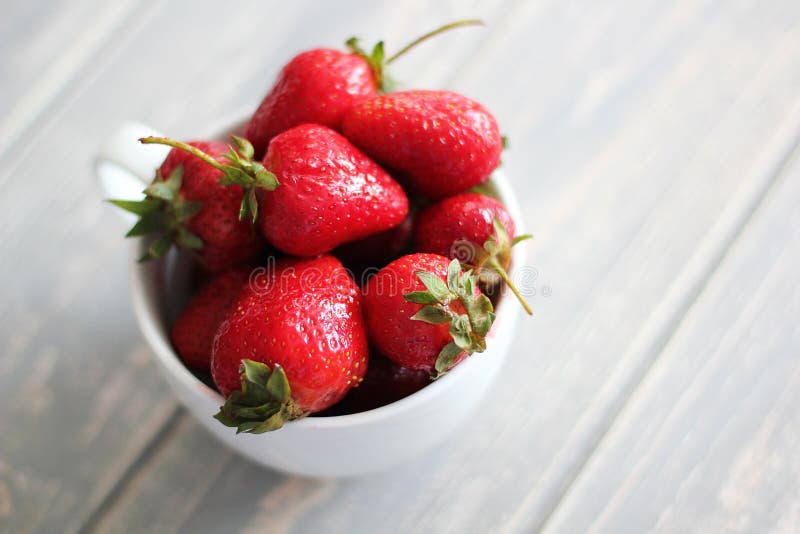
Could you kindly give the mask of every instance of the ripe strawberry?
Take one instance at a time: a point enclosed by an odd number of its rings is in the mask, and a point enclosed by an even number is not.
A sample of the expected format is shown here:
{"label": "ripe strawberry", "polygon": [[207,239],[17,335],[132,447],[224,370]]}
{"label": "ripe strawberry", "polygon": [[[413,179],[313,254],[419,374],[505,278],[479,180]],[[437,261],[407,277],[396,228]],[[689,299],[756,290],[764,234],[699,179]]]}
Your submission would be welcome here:
{"label": "ripe strawberry", "polygon": [[256,155],[263,155],[271,139],[283,131],[298,125],[311,122],[338,129],[344,112],[360,100],[374,97],[377,93],[378,86],[368,61],[358,55],[330,49],[316,49],[301,53],[291,60],[281,71],[274,86],[263,100],[245,128],[244,136],[254,144]]}
{"label": "ripe strawberry", "polygon": [[383,42],[379,42],[369,55],[361,49],[356,38],[349,39],[346,43],[352,54],[330,49],[314,49],[299,54],[283,67],[273,87],[263,100],[245,128],[244,136],[252,142],[257,157],[262,158],[271,139],[286,130],[304,123],[315,123],[339,130],[344,113],[355,103],[372,98],[381,90],[387,90],[389,79],[383,75],[384,67],[421,42],[452,28],[467,25],[480,24],[480,21],[469,20],[448,24],[419,38],[385,61]]}
{"label": "ripe strawberry", "polygon": [[510,214],[498,200],[478,193],[463,193],[445,199],[424,209],[417,217],[414,230],[414,242],[417,251],[439,254],[457,259],[466,267],[473,269],[482,283],[493,286],[501,280],[506,282],[528,314],[532,314],[531,309],[512,282],[507,272],[511,259],[511,247],[522,240],[529,239],[530,235],[514,236],[515,226]]}
{"label": "ripe strawberry", "polygon": [[290,129],[272,140],[263,162],[278,178],[280,187],[270,192],[260,192],[259,199],[260,218],[258,224],[262,232],[275,247],[289,254],[301,256],[312,256],[328,252],[340,244],[360,239],[394,227],[402,223],[408,212],[408,199],[400,186],[382,169],[337,132],[322,126],[306,124]]}
{"label": "ripe strawberry", "polygon": [[211,371],[215,383],[227,399],[217,418],[226,425],[237,427],[238,431],[257,433],[281,427],[284,421],[322,410],[335,403],[362,380],[368,364],[368,347],[362,315],[360,291],[338,260],[328,254],[314,259],[280,259],[259,276],[255,276],[230,308],[217,332],[212,351]]}
{"label": "ripe strawberry", "polygon": [[171,339],[180,357],[188,367],[209,372],[213,340],[218,327],[227,311],[249,279],[253,267],[243,265],[221,272],[202,286],[178,316],[171,330]]}
{"label": "ripe strawberry", "polygon": [[474,278],[470,272],[462,272],[458,261],[434,254],[421,254],[417,253],[401,257],[385,267],[369,280],[364,290],[365,315],[370,338],[376,347],[387,357],[403,367],[431,372],[434,378],[440,376],[467,355],[485,350],[485,337],[491,326],[494,316],[491,302],[478,288]]}
{"label": "ripe strawberry", "polygon": [[[200,262],[210,271],[219,271],[252,258],[262,249],[263,241],[248,224],[238,219],[239,207],[242,202],[243,194],[242,188],[237,185],[226,187],[220,183],[223,173],[207,162],[196,158],[181,150],[172,150],[159,169],[153,182],[145,191],[146,199],[139,201],[111,200],[116,205],[141,217],[128,233],[127,237],[155,234],[159,236],[151,245],[142,260],[157,258],[163,256],[173,244],[193,250]],[[215,141],[199,141],[184,145],[208,154],[209,160],[218,166],[228,149],[226,144]]]}
{"label": "ripe strawberry", "polygon": [[343,134],[376,161],[403,174],[411,191],[420,196],[435,199],[459,193],[484,182],[499,163],[503,143],[496,120],[482,105],[459,94],[446,91],[414,90],[387,94],[355,104],[345,115],[342,124]]}

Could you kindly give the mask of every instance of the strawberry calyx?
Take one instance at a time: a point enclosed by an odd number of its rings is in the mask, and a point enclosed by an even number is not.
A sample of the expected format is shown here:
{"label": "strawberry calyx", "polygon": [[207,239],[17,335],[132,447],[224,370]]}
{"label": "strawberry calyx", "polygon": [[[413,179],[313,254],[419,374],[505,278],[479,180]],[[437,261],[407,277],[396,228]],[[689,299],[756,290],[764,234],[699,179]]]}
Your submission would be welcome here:
{"label": "strawberry calyx", "polygon": [[243,220],[248,216],[254,224],[258,215],[258,203],[255,189],[260,188],[270,191],[275,190],[280,184],[276,176],[268,170],[259,162],[254,160],[254,148],[249,141],[233,134],[231,138],[236,147],[228,146],[229,152],[223,156],[228,163],[221,162],[194,146],[168,138],[151,136],[139,139],[142,144],[159,144],[182,150],[202,160],[223,173],[219,183],[224,186],[239,185],[244,191],[239,213],[239,219]]}
{"label": "strawberry calyx", "polygon": [[303,417],[306,415],[291,398],[291,389],[283,368],[277,364],[271,369],[266,364],[247,359],[243,359],[240,368],[241,388],[232,392],[214,418],[226,426],[236,428],[236,433],[247,433],[258,434],[281,428],[285,422]]}
{"label": "strawberry calyx", "polygon": [[393,91],[398,83],[386,74],[385,68],[396,60],[421,43],[435,36],[452,29],[465,26],[484,25],[483,21],[476,19],[467,19],[446,24],[422,35],[410,42],[389,58],[385,58],[384,42],[380,41],[373,47],[371,52],[367,53],[360,45],[358,37],[352,37],[346,41],[346,45],[349,50],[366,60],[372,69],[376,84],[382,93]]}
{"label": "strawberry calyx", "polygon": [[181,186],[183,173],[182,167],[178,165],[166,180],[158,172],[152,183],[144,190],[145,198],[140,200],[109,199],[109,202],[124,210],[139,216],[139,219],[124,237],[135,237],[153,234],[159,235],[150,244],[144,255],[139,258],[139,263],[164,256],[173,245],[188,249],[196,250],[203,247],[203,241],[197,236],[186,229],[185,222],[199,212],[202,206],[199,202],[187,201],[181,198],[179,191]]}
{"label": "strawberry calyx", "polygon": [[491,287],[495,285],[501,280],[505,282],[522,306],[528,315],[532,315],[533,311],[511,279],[507,271],[511,258],[511,250],[517,243],[533,238],[530,234],[521,235],[511,239],[507,230],[497,217],[493,220],[494,234],[488,237],[481,247],[470,243],[471,247],[474,251],[468,261],[461,262],[465,267],[474,269],[481,283]]}
{"label": "strawberry calyx", "polygon": [[[425,305],[410,319],[436,325],[449,323],[449,330],[452,340],[440,352],[435,363],[435,370],[432,374],[433,379],[439,378],[453,366],[462,353],[469,355],[486,350],[486,337],[494,320],[495,316],[492,304],[488,297],[476,290],[476,279],[471,270],[464,272],[458,260],[454,258],[448,266],[446,282],[434,273],[419,271],[414,273],[427,289],[423,291],[414,291],[403,294],[404,301]],[[460,302],[460,307],[451,305]]]}

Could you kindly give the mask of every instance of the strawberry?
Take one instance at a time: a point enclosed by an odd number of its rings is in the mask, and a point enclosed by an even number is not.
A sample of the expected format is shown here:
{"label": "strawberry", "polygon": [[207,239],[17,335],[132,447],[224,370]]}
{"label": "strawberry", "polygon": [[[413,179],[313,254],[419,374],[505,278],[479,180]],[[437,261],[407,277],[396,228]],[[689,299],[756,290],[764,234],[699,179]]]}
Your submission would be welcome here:
{"label": "strawberry", "polygon": [[[334,130],[320,125],[304,124],[286,131],[273,139],[262,164],[253,160],[254,149],[245,139],[232,136],[238,150],[231,149],[225,164],[217,163],[224,176],[223,183],[240,185],[245,188],[239,217],[251,216],[271,244],[282,251],[297,256],[314,256],[325,253],[343,243],[363,238],[399,225],[408,213],[408,199],[400,186],[381,168]],[[144,138],[141,142],[165,144],[189,151],[195,156],[209,162],[214,161],[208,154],[179,142],[164,138]]]}
{"label": "strawberry", "polygon": [[235,300],[242,288],[248,281],[252,270],[252,266],[237,266],[218,274],[203,285],[177,317],[171,331],[171,339],[180,357],[188,367],[199,370],[209,371],[214,336],[229,307]]}
{"label": "strawberry", "polygon": [[384,67],[418,44],[447,30],[466,25],[482,24],[479,20],[466,20],[446,25],[420,37],[390,58],[384,60],[383,42],[379,42],[369,55],[360,48],[357,37],[347,40],[347,46],[352,53],[323,48],[310,50],[299,54],[283,67],[275,83],[245,127],[244,136],[254,144],[256,157],[262,157],[271,139],[286,130],[304,123],[314,123],[340,130],[343,114],[355,103],[372,98],[381,90],[387,90],[389,79],[383,73]]}
{"label": "strawberry", "polygon": [[412,193],[431,199],[437,199],[464,191],[485,181],[499,164],[503,142],[496,120],[482,105],[459,94],[447,91],[413,90],[387,94],[354,104],[345,115],[342,124],[343,134],[367,154],[386,167],[401,172]]}
{"label": "strawberry", "polygon": [[436,379],[469,354],[485,351],[485,339],[494,318],[492,305],[489,299],[481,293],[472,274],[461,270],[459,262],[439,255],[417,253],[401,257],[385,267],[369,280],[364,290],[364,309],[370,339],[381,352],[397,364],[410,369],[430,371]]}
{"label": "strawberry", "polygon": [[335,403],[362,380],[368,364],[368,345],[362,316],[360,291],[339,261],[329,254],[313,259],[282,259],[273,263],[242,290],[217,331],[212,351],[211,370],[214,382],[227,400],[216,417],[224,424],[235,427],[241,432],[258,433],[279,428],[285,421],[325,409]]}
{"label": "strawberry", "polygon": [[245,127],[244,136],[254,144],[256,155],[263,155],[271,139],[285,130],[304,123],[311,122],[338,129],[344,112],[358,101],[374,97],[377,93],[378,87],[375,77],[368,61],[359,55],[330,49],[316,49],[304,52],[293,58],[281,71],[274,85]]}
{"label": "strawberry", "polygon": [[[196,158],[181,150],[172,150],[158,170],[152,184],[145,190],[146,198],[140,201],[110,200],[116,205],[141,217],[128,233],[127,237],[154,234],[158,235],[141,260],[153,259],[163,256],[173,244],[193,250],[200,262],[210,271],[219,271],[252,258],[262,249],[263,241],[247,223],[239,220],[238,215],[243,196],[243,189],[237,185],[226,187],[220,183],[223,173],[208,162]],[[213,141],[198,141],[182,145],[207,154],[210,161],[218,166],[228,148],[224,143]]]}
{"label": "strawberry", "polygon": [[491,197],[476,193],[463,193],[445,199],[424,209],[417,217],[414,229],[414,243],[417,251],[439,254],[457,259],[466,267],[473,269],[481,282],[491,287],[501,280],[505,281],[529,315],[533,313],[511,280],[507,272],[511,259],[511,247],[521,241],[529,239],[531,235],[514,236],[515,226],[512,218],[502,203]]}
{"label": "strawberry", "polygon": [[279,135],[271,142],[263,162],[277,177],[281,185],[276,190],[259,194],[259,208],[262,214],[258,224],[262,232],[275,247],[289,254],[301,256],[311,256],[328,252],[340,244],[360,239],[394,227],[402,223],[408,212],[408,199],[400,186],[381,168],[338,133],[326,127],[315,125],[301,125]]}

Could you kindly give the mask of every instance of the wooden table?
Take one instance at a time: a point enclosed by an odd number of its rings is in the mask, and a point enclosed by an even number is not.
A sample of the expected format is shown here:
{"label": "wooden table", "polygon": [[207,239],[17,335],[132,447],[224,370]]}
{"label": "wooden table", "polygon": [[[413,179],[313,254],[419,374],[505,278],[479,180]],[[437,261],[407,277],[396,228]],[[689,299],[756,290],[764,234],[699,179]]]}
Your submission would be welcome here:
{"label": "wooden table", "polygon": [[[3,287],[0,302],[0,531],[375,532],[797,532],[800,527],[800,168],[800,3],[793,1],[646,1],[270,2],[41,0],[4,3],[0,36],[0,278]],[[129,302],[123,229],[95,186],[91,165],[98,146],[124,119],[138,119],[180,138],[201,136],[226,120],[252,110],[287,57],[307,47],[338,44],[353,33],[372,41],[383,36],[392,50],[422,31],[466,15],[483,17],[488,28],[461,30],[422,47],[396,64],[395,75],[413,86],[454,88],[483,102],[495,112],[512,145],[504,163],[524,206],[526,227],[536,235],[526,262],[537,269],[535,315],[518,333],[502,382],[480,414],[440,449],[393,472],[352,480],[317,480],[283,476],[254,466],[221,447],[182,410],[156,370],[134,323]]]}

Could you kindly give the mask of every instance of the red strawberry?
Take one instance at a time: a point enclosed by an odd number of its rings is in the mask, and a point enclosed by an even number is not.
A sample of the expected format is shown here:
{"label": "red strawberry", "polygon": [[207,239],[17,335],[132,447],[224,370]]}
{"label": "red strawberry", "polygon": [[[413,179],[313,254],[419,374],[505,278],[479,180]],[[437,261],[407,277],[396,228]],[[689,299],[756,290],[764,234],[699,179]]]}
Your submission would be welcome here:
{"label": "red strawberry", "polygon": [[327,255],[312,259],[282,259],[273,264],[242,291],[218,329],[213,348],[211,370],[214,381],[227,400],[217,417],[220,421],[241,431],[258,433],[280,427],[284,421],[324,409],[334,404],[362,380],[368,364],[368,347],[361,309],[360,291],[339,261],[332,256]]}
{"label": "red strawberry", "polygon": [[289,254],[300,256],[312,256],[328,252],[340,244],[360,239],[394,227],[402,223],[408,211],[408,199],[400,186],[382,169],[337,132],[322,126],[306,124],[296,127],[279,135],[271,142],[263,163],[278,179],[280,186],[272,192],[262,192],[259,196],[259,210],[261,214],[258,224],[262,232],[275,247]]}
{"label": "red strawberry", "polygon": [[349,39],[346,43],[352,54],[330,49],[314,49],[299,54],[283,67],[273,87],[263,100],[245,128],[244,136],[252,142],[257,157],[262,157],[271,139],[286,130],[304,123],[314,123],[340,130],[343,114],[355,103],[372,98],[381,90],[387,90],[388,78],[383,75],[384,67],[418,44],[447,30],[466,25],[483,24],[475,20],[465,20],[443,26],[418,38],[390,58],[384,60],[383,42],[379,42],[369,54],[362,50],[356,38]]}
{"label": "red strawberry", "polygon": [[[403,221],[408,211],[408,200],[400,186],[387,173],[334,130],[320,125],[304,124],[286,131],[273,139],[262,164],[253,160],[253,148],[247,140],[232,135],[238,150],[231,149],[225,164],[218,164],[224,175],[222,183],[240,185],[245,188],[239,217],[250,216],[273,246],[284,252],[298,256],[314,256],[325,253],[343,243],[363,238],[394,227]],[[143,143],[158,143],[181,148],[206,161],[213,161],[209,155],[171,139],[150,137],[142,139]]]}
{"label": "red strawberry", "polygon": [[238,266],[218,274],[208,282],[204,284],[178,316],[172,328],[171,339],[180,357],[187,366],[195,369],[209,371],[213,340],[218,327],[227,311],[249,279],[252,270],[251,266]]}
{"label": "red strawberry", "polygon": [[509,287],[519,300],[529,315],[532,311],[510,279],[507,272],[511,259],[511,246],[532,236],[526,235],[514,237],[515,226],[510,214],[498,200],[478,193],[463,193],[446,199],[424,209],[417,217],[414,230],[414,243],[418,251],[438,254],[457,259],[464,265],[474,269],[480,281],[492,286],[499,282],[498,277],[507,283]]}
{"label": "red strawberry", "polygon": [[356,102],[373,97],[377,94],[378,87],[371,67],[367,60],[358,55],[329,49],[315,49],[297,55],[282,69],[274,86],[264,99],[246,126],[244,136],[253,143],[257,157],[263,155],[271,138],[292,127],[310,122],[339,129],[344,112]]}
{"label": "red strawberry", "polygon": [[502,150],[502,140],[498,126],[493,116],[480,104],[456,93],[445,91],[414,90],[387,94],[355,104],[345,115],[341,126],[345,136],[381,164],[403,173],[413,193],[429,198],[436,199],[464,191],[485,181],[499,163]]}
{"label": "red strawberry", "polygon": [[[172,150],[158,171],[152,184],[145,190],[146,198],[141,201],[111,200],[114,204],[141,217],[139,221],[128,233],[128,237],[154,233],[160,235],[151,245],[143,260],[161,257],[167,252],[172,244],[194,250],[200,262],[209,270],[219,271],[252,258],[262,249],[263,241],[246,222],[240,221],[238,216],[244,193],[240,186],[225,187],[220,183],[223,173],[212,165],[181,150]],[[207,153],[210,161],[219,166],[228,150],[227,144],[215,141],[199,141],[182,145]]]}
{"label": "red strawberry", "polygon": [[401,257],[388,265],[371,278],[364,289],[365,315],[370,338],[376,347],[386,356],[405,368],[430,371],[437,378],[467,355],[485,350],[485,337],[491,326],[494,316],[491,301],[479,291],[472,273],[463,273],[457,260],[450,261],[445,256],[418,253]]}

